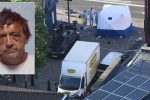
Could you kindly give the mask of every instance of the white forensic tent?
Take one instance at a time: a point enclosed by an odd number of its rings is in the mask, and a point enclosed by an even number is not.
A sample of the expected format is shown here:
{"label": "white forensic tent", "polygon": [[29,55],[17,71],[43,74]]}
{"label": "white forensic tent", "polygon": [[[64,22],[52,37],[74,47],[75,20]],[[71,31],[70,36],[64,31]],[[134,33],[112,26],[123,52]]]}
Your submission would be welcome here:
{"label": "white forensic tent", "polygon": [[96,36],[102,36],[115,37],[117,36],[121,37],[119,36],[126,37],[130,37],[130,36],[134,29],[132,25],[131,18],[131,16],[130,11],[128,6],[114,5],[104,5],[102,11],[99,12],[98,17],[98,23],[96,32]]}

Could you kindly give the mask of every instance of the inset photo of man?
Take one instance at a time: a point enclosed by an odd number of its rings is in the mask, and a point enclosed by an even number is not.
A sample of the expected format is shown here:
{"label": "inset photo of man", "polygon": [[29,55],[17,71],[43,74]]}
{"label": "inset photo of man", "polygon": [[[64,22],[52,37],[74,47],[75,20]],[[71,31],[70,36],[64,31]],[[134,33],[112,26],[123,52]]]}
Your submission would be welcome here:
{"label": "inset photo of man", "polygon": [[35,72],[35,29],[35,7],[33,2],[29,3],[21,3],[1,2],[0,5],[1,6],[0,11],[0,74],[34,74]]}

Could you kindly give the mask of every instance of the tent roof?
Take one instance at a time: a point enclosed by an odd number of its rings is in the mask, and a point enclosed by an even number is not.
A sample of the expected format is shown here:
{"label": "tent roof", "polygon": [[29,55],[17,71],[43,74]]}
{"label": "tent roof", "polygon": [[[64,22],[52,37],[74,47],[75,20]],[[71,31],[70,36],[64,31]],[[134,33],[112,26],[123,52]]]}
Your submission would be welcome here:
{"label": "tent roof", "polygon": [[128,28],[131,24],[131,16],[129,8],[129,6],[112,5],[111,5],[104,5],[102,11],[99,13],[98,18],[98,27],[96,28],[101,29],[116,30],[124,30]]}
{"label": "tent roof", "polygon": [[102,11],[104,13],[117,13],[118,15],[118,13],[127,15],[131,15],[130,14],[129,6],[113,5],[104,5]]}

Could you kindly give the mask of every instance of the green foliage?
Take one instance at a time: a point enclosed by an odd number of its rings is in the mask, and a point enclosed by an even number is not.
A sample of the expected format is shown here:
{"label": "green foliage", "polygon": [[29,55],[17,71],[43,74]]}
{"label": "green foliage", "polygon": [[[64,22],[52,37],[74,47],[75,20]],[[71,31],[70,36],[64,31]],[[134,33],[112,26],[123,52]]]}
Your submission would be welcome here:
{"label": "green foliage", "polygon": [[35,29],[36,37],[36,42],[35,40],[36,46],[36,66],[39,67],[44,66],[45,64],[45,63],[49,49],[48,50],[47,46],[49,43],[50,39],[50,35],[49,35],[47,30],[44,25],[43,20],[44,22],[44,15],[42,11],[42,7],[40,5],[36,5],[36,12],[35,16],[36,22],[35,20],[36,24],[35,28],[36,30]]}

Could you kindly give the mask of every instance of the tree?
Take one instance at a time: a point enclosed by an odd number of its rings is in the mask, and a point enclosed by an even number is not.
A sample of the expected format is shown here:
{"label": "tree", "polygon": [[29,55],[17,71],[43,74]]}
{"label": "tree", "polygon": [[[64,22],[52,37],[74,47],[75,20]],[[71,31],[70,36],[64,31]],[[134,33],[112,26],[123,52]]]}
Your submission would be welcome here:
{"label": "tree", "polygon": [[40,5],[36,5],[36,15],[35,13],[36,19],[35,17],[36,21],[35,20],[36,24],[36,31],[35,29],[36,35],[36,42],[35,40],[36,46],[36,65],[37,67],[42,66],[44,65],[46,60],[49,49],[49,48],[46,47],[48,46],[50,39],[50,35],[48,33],[47,29],[45,27],[43,21],[44,23],[44,15],[42,11],[42,7]]}

